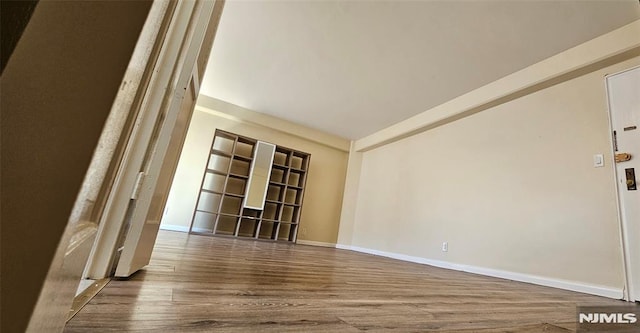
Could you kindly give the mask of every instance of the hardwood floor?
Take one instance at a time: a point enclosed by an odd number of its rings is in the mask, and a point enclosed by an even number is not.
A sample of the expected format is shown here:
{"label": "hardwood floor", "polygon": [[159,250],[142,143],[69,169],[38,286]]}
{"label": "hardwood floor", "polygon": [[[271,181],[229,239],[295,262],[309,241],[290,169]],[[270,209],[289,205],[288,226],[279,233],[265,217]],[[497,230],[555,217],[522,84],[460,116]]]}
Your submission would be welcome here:
{"label": "hardwood floor", "polygon": [[570,332],[576,329],[575,319],[576,305],[625,305],[625,302],[556,289],[453,271],[343,250],[299,245],[226,239],[166,231],[160,231],[150,266],[126,280],[113,280],[68,323],[65,332],[328,332]]}

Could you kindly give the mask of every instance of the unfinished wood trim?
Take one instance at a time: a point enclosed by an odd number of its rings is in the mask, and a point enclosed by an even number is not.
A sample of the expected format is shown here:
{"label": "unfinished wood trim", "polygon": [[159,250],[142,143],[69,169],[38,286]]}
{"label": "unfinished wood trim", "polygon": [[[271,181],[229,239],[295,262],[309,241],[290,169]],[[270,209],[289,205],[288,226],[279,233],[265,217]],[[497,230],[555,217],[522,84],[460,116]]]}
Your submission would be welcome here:
{"label": "unfinished wood trim", "polygon": [[91,299],[95,296],[110,282],[110,278],[100,279],[96,281],[73,299],[73,303],[69,312],[69,315],[67,319],[67,322],[73,318]]}

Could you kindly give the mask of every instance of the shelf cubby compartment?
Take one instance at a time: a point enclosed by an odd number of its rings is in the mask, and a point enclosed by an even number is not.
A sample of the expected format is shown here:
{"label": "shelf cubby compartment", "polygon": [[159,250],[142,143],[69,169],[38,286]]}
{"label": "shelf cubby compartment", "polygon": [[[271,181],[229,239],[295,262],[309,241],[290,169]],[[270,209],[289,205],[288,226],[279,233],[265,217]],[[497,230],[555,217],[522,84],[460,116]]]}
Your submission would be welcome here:
{"label": "shelf cubby compartment", "polygon": [[242,214],[242,217],[246,217],[254,219],[258,219],[262,217],[263,211],[254,209],[247,208],[243,208]]}
{"label": "shelf cubby compartment", "polygon": [[303,187],[304,175],[304,173],[300,171],[294,170],[290,170],[288,178],[287,183],[290,186],[301,188]]}
{"label": "shelf cubby compartment", "polygon": [[278,218],[279,213],[281,204],[267,201],[265,205],[262,217],[263,219],[272,220],[277,220]]}
{"label": "shelf cubby compartment", "polygon": [[260,239],[274,239],[275,222],[262,220],[260,224],[260,227],[257,233],[257,238]]}
{"label": "shelf cubby compartment", "polygon": [[212,147],[212,153],[217,153],[229,156],[233,154],[235,138],[231,136],[220,135],[216,134]]}
{"label": "shelf cubby compartment", "polygon": [[259,220],[255,218],[249,217],[241,217],[236,232],[236,236],[245,237],[254,237],[258,227]]}
{"label": "shelf cubby compartment", "polygon": [[293,169],[302,170],[306,170],[306,156],[296,152],[293,152],[290,158],[290,161],[289,166]]}
{"label": "shelf cubby compartment", "polygon": [[299,208],[298,206],[293,206],[285,204],[283,208],[282,209],[282,213],[280,219],[281,221],[286,222],[297,223]]}
{"label": "shelf cubby compartment", "polygon": [[211,172],[206,172],[204,178],[202,185],[202,189],[214,192],[220,193],[224,192],[225,184],[225,176],[217,173]]}
{"label": "shelf cubby compartment", "polygon": [[296,240],[295,239],[295,232],[297,227],[298,226],[293,224],[281,222],[280,221],[278,231],[277,240],[290,241]]}
{"label": "shelf cubby compartment", "polygon": [[284,199],[284,203],[294,205],[300,205],[302,198],[302,189],[288,187],[285,194]]}
{"label": "shelf cubby compartment", "polygon": [[270,183],[267,190],[267,194],[266,198],[267,200],[276,201],[282,201],[284,196],[284,186],[279,185],[271,183]]}
{"label": "shelf cubby compartment", "polygon": [[211,154],[209,160],[207,167],[208,170],[221,174],[225,174],[228,173],[229,169],[229,165],[231,161],[231,157],[223,156],[215,154]]}
{"label": "shelf cubby compartment", "polygon": [[236,228],[238,221],[238,216],[229,215],[225,214],[219,214],[218,217],[215,232],[215,234],[220,235],[235,235]]}
{"label": "shelf cubby compartment", "polygon": [[222,198],[222,194],[214,193],[203,190],[200,194],[196,208],[198,212],[199,211],[213,213],[217,213],[219,209]]}
{"label": "shelf cubby compartment", "polygon": [[205,233],[212,233],[216,222],[217,214],[210,213],[202,211],[195,211],[193,221],[192,227],[192,231],[196,232]]}
{"label": "shelf cubby compartment", "polygon": [[228,172],[232,175],[240,176],[248,178],[249,174],[250,166],[250,162],[248,161],[233,159],[231,162],[231,166]]}
{"label": "shelf cubby compartment", "polygon": [[243,197],[245,192],[247,181],[247,179],[234,177],[229,177],[225,189],[225,193],[238,195]]}
{"label": "shelf cubby compartment", "polygon": [[270,181],[276,183],[285,183],[285,182],[287,178],[288,171],[287,169],[273,168],[272,169],[270,177]]}
{"label": "shelf cubby compartment", "polygon": [[274,153],[273,164],[277,166],[288,166],[289,160],[289,154],[278,147]]}
{"label": "shelf cubby compartment", "polygon": [[238,157],[238,158],[247,160],[251,160],[253,155],[253,150],[256,142],[245,139],[239,137],[235,147],[234,154],[234,156]]}
{"label": "shelf cubby compartment", "polygon": [[239,216],[241,211],[242,203],[242,198],[232,195],[224,194],[222,200],[219,210],[221,214],[234,215]]}

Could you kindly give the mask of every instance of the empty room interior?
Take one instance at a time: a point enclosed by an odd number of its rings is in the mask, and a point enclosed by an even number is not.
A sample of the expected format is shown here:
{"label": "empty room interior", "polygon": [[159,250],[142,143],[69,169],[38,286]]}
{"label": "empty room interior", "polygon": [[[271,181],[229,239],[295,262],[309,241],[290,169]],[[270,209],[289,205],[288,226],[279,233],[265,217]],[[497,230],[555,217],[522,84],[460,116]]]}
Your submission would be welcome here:
{"label": "empty room interior", "polygon": [[577,318],[590,307],[633,314],[634,321],[612,323],[629,332],[640,331],[640,236],[640,195],[636,188],[640,155],[640,3],[636,0],[586,1],[96,1],[63,2],[42,0],[2,8],[16,17],[2,62],[2,332],[362,332],[579,332],[590,327]]}

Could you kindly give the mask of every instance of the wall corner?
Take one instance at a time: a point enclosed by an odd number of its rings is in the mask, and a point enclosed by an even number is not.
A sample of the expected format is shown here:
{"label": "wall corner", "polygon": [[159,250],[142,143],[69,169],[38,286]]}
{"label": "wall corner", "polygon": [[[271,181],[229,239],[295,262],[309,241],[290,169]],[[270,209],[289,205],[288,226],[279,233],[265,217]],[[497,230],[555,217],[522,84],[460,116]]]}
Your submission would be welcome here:
{"label": "wall corner", "polygon": [[351,141],[344,189],[342,206],[340,218],[338,237],[337,243],[348,246],[352,244],[354,226],[356,218],[356,208],[357,204],[362,164],[362,157],[363,153],[355,150],[356,141]]}

